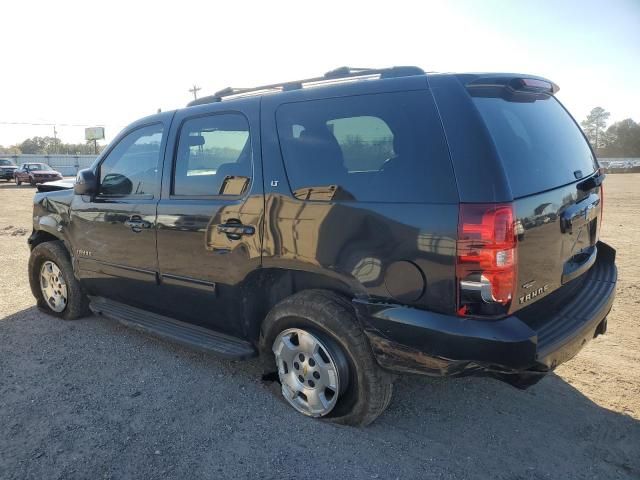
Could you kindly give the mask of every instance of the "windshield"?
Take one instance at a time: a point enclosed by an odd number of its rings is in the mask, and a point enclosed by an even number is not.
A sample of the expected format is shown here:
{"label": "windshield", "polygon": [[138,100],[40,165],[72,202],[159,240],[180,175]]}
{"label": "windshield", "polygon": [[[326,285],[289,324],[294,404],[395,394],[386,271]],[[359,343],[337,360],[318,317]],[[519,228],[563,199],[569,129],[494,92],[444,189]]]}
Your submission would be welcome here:
{"label": "windshield", "polygon": [[596,163],[591,150],[581,131],[560,103],[553,97],[538,99],[532,102],[515,102],[500,98],[474,97],[473,100],[485,122],[492,137],[510,183],[511,189],[515,198],[522,197],[568,184],[591,174],[596,169]]}
{"label": "windshield", "polygon": [[0,159],[0,166],[12,166],[14,165],[10,160],[6,159]]}
{"label": "windshield", "polygon": [[52,168],[46,164],[42,163],[34,163],[32,164],[28,164],[26,165],[26,169],[31,170],[41,170],[45,171],[52,170]]}

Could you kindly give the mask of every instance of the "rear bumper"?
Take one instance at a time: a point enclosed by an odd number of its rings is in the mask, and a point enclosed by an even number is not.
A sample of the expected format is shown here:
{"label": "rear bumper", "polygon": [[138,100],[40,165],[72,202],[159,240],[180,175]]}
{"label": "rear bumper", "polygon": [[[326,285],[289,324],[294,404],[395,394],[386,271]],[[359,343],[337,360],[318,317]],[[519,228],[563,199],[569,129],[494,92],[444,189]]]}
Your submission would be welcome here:
{"label": "rear bumper", "polygon": [[588,341],[606,330],[606,317],[613,303],[617,278],[614,249],[599,241],[597,258],[592,268],[584,274],[580,288],[573,297],[543,319],[525,321],[516,314],[499,320],[482,320],[452,316],[400,306],[353,300],[379,365],[389,370],[442,376],[476,374],[494,376],[519,386],[525,387],[539,380],[542,376],[573,357]]}

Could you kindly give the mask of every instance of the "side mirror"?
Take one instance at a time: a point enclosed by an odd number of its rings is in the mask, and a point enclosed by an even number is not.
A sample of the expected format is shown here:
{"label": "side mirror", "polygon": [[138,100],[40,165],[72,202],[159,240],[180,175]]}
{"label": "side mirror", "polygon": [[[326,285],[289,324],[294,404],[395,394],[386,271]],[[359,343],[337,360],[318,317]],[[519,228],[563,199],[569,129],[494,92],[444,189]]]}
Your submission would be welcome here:
{"label": "side mirror", "polygon": [[98,187],[98,181],[96,176],[94,172],[90,169],[85,169],[78,172],[74,186],[74,193],[78,195],[93,195],[97,193]]}

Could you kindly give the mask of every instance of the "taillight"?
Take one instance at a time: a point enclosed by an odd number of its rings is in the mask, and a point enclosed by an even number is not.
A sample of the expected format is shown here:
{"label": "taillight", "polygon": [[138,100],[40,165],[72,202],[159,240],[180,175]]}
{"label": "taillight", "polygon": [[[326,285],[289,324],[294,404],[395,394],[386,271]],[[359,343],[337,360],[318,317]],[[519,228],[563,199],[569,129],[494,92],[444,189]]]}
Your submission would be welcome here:
{"label": "taillight", "polygon": [[459,300],[458,311],[459,315],[474,314],[494,314],[506,312],[514,295],[516,283],[517,251],[514,213],[512,204],[461,204],[460,209],[458,231],[456,273],[458,284]]}

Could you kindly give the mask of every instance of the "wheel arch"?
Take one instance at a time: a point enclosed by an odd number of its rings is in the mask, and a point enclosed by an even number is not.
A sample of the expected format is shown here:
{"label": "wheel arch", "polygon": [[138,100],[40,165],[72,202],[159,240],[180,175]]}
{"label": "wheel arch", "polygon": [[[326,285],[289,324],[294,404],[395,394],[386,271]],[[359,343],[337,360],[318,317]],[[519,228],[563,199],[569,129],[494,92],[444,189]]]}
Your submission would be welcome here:
{"label": "wheel arch", "polygon": [[260,328],[264,320],[273,307],[286,298],[304,290],[320,289],[333,292],[351,301],[357,294],[350,285],[343,281],[334,277],[320,273],[306,271],[274,268],[265,268],[254,271],[244,282],[241,291],[241,296],[243,315],[243,328],[248,339],[253,342],[257,342],[260,334]]}
{"label": "wheel arch", "polygon": [[[32,250],[38,245],[45,242],[58,241],[62,241],[64,244],[64,239],[49,232],[44,230],[34,230],[31,235],[28,239],[28,244],[30,249]],[[66,243],[64,246],[68,249]]]}

